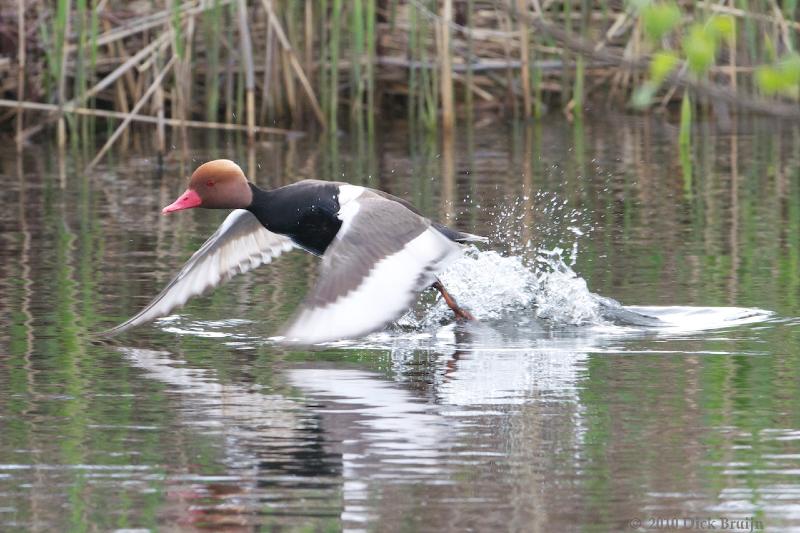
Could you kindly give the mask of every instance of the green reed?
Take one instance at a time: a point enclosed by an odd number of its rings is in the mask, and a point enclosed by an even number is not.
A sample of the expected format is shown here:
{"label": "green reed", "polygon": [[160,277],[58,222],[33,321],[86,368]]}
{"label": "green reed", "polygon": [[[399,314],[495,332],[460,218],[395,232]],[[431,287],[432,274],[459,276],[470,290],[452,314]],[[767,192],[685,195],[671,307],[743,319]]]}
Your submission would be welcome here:
{"label": "green reed", "polygon": [[44,48],[45,62],[47,66],[47,75],[45,78],[45,89],[51,100],[56,100],[58,96],[55,93],[62,75],[62,60],[63,52],[66,40],[66,32],[70,8],[70,0],[57,0],[55,13],[49,28],[47,24],[40,24],[40,28],[42,40],[46,45]]}
{"label": "green reed", "polygon": [[180,13],[181,4],[179,0],[170,0],[171,24],[173,43],[173,49],[179,58],[183,58],[185,51],[185,40],[183,37],[183,26]]}
{"label": "green reed", "polygon": [[679,135],[679,152],[684,184],[684,194],[690,199],[692,195],[692,161],[691,138],[692,117],[693,113],[692,105],[690,96],[687,91],[684,95],[681,106],[681,115]]}
{"label": "green reed", "polygon": [[367,45],[366,81],[367,101],[367,115],[368,133],[370,137],[374,137],[375,129],[374,119],[377,111],[375,108],[375,96],[376,82],[375,78],[376,46],[376,32],[375,28],[376,14],[376,4],[377,0],[366,0],[365,38]]}

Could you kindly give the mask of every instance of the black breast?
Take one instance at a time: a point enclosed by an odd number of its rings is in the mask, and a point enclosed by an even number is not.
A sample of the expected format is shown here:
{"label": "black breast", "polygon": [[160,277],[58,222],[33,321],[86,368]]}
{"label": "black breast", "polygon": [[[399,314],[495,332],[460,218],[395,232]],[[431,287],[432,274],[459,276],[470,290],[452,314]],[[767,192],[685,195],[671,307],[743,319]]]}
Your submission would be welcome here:
{"label": "black breast", "polygon": [[339,189],[338,184],[315,180],[305,180],[300,182],[270,191],[264,191],[252,185],[254,194],[253,201],[249,209],[261,222],[270,231],[288,236],[301,247],[317,255],[322,255],[335,236],[342,224],[336,215],[339,210],[338,195]]}

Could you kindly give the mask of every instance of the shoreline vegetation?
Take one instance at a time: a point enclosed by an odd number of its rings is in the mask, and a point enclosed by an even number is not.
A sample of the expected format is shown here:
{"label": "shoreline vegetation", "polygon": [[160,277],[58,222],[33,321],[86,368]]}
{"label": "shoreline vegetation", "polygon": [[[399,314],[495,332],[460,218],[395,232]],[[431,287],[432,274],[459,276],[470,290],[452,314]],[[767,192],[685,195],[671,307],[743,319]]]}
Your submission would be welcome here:
{"label": "shoreline vegetation", "polygon": [[799,120],[800,57],[794,52],[800,25],[796,20],[797,0],[698,2],[590,0],[138,0],[15,0],[0,8],[0,129],[13,130],[18,147],[36,135],[54,131],[60,147],[70,138],[91,139],[102,133],[107,140],[89,166],[94,166],[136,121],[155,125],[155,149],[166,153],[166,127],[239,130],[251,140],[263,135],[292,135],[311,130],[356,129],[374,135],[377,116],[405,114],[411,124],[449,136],[459,120],[469,120],[478,112],[535,119],[547,113],[563,112],[571,121],[590,107],[662,112],[673,103],[680,103],[681,143],[688,142],[688,122],[699,111],[723,120],[738,109],[790,120]]}

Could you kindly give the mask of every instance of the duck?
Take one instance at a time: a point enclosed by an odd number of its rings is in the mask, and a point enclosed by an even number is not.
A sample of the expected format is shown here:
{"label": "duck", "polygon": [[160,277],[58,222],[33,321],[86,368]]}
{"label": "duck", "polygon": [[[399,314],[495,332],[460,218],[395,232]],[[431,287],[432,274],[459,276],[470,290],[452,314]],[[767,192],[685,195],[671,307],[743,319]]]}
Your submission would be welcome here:
{"label": "duck", "polygon": [[287,343],[311,345],[365,336],[383,328],[405,313],[423,290],[430,288],[438,290],[458,321],[475,321],[471,313],[460,306],[437,276],[462,255],[466,243],[487,241],[484,237],[456,230],[425,217],[409,202],[380,190],[341,182],[307,179],[271,190],[262,189],[247,179],[242,169],[232,160],[218,159],[201,164],[191,175],[186,191],[161,211],[164,215],[195,208],[232,210],[219,227],[189,259],[162,291],[136,315],[105,332],[105,336],[114,336],[171,313],[193,297],[205,293],[237,275],[271,262],[284,253],[299,249],[321,258],[317,279],[293,316],[277,338]]}

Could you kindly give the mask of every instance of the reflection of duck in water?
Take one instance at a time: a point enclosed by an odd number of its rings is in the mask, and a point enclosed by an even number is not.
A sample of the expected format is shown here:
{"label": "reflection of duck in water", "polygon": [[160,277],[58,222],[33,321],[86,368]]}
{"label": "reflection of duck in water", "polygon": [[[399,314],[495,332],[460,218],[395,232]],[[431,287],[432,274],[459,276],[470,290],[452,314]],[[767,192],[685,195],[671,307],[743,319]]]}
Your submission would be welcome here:
{"label": "reflection of duck in water", "polygon": [[[262,520],[258,515],[266,507],[278,505],[288,525],[293,522],[291,516],[305,513],[312,496],[335,517],[339,516],[338,495],[343,459],[333,451],[321,426],[320,415],[308,412],[304,403],[279,394],[260,391],[249,383],[222,382],[213,369],[199,368],[168,352],[129,347],[117,348],[134,367],[144,370],[147,377],[166,384],[170,401],[175,402],[181,428],[208,440],[223,471],[188,459],[187,464],[177,460],[167,473],[164,482],[167,503],[162,510],[162,521],[184,525],[195,525],[236,531],[236,526],[250,526]],[[178,457],[188,458],[181,452]]]}
{"label": "reflection of duck in water", "polygon": [[235,209],[160,294],[137,315],[107,333],[116,334],[169,313],[192,297],[240,273],[270,261],[285,251],[298,247],[322,258],[318,280],[285,332],[285,338],[291,342],[314,343],[359,336],[375,331],[397,318],[409,307],[420,292],[431,286],[437,289],[459,319],[472,319],[471,315],[459,307],[435,276],[461,254],[460,243],[484,239],[475,235],[454,230],[424,217],[406,201],[378,190],[336,182],[306,180],[270,191],[263,190],[248,181],[239,166],[229,160],[215,160],[202,165],[192,174],[187,191],[165,209],[164,213],[193,208]]}

